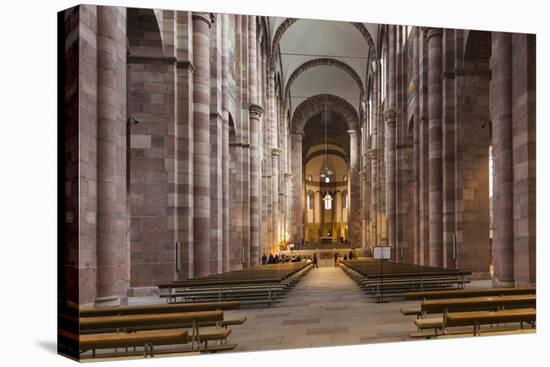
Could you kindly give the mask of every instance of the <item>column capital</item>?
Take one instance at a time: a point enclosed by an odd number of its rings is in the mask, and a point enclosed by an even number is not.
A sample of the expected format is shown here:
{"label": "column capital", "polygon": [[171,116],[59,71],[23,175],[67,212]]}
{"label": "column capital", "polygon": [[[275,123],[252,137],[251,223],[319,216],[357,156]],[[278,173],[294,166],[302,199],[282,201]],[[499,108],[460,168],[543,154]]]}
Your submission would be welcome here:
{"label": "column capital", "polygon": [[281,149],[277,148],[273,148],[271,151],[271,155],[274,157],[278,157],[282,151]]}
{"label": "column capital", "polygon": [[201,20],[205,22],[208,26],[210,28],[215,19],[215,15],[213,13],[199,12],[193,12],[192,15],[192,19],[195,20]]}
{"label": "column capital", "polygon": [[346,133],[351,134],[357,134],[357,130],[351,129],[346,131],[348,132]]}
{"label": "column capital", "polygon": [[264,112],[264,108],[262,106],[255,104],[250,104],[249,107],[249,113],[251,118],[260,118]]}
{"label": "column capital", "polygon": [[384,111],[384,116],[386,123],[391,124],[395,124],[396,120],[396,113],[395,109],[391,108],[388,109]]}
{"label": "column capital", "polygon": [[443,32],[441,28],[424,27],[423,30],[424,35],[428,41],[432,37],[437,36],[441,37]]}
{"label": "column capital", "polygon": [[303,139],[304,135],[304,133],[302,132],[293,132],[292,134],[291,132],[291,137],[300,137],[298,138]]}

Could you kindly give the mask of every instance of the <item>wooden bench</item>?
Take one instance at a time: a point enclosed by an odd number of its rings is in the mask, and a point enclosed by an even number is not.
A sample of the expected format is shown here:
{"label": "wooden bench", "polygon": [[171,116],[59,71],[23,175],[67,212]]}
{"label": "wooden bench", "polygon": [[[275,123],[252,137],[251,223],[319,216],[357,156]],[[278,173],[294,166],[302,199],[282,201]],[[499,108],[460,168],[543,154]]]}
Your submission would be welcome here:
{"label": "wooden bench", "polygon": [[[202,322],[223,322],[223,311],[200,311],[198,312],[168,313],[156,314],[109,316],[79,318],[78,321],[81,332],[93,332],[98,330],[102,331],[108,329],[126,331],[129,329],[134,332],[138,331],[142,328],[151,328],[160,329],[191,326],[192,330],[191,340],[192,344],[192,351],[196,343],[200,348],[201,336],[198,325]],[[219,328],[219,333],[214,335],[208,335],[208,339],[211,340],[216,336],[221,340],[226,341],[228,334],[228,328]]]}
{"label": "wooden bench", "polygon": [[95,358],[97,349],[117,348],[140,347],[144,348],[143,357],[149,356],[154,357],[154,346],[163,345],[169,345],[186,344],[190,341],[188,331],[181,330],[159,331],[151,331],[142,333],[120,334],[106,334],[84,335],[77,335],[60,329],[59,334],[64,338],[70,339],[78,342],[81,352],[89,350],[92,350],[92,358]]}
{"label": "wooden bench", "polygon": [[452,313],[447,315],[446,324],[449,327],[464,326],[473,326],[473,335],[476,336],[481,334],[480,325],[495,324],[520,323],[520,328],[523,329],[523,323],[529,323],[534,326],[536,319],[536,309],[532,308],[527,309],[521,309],[498,311],[467,312],[465,313]]}
{"label": "wooden bench", "polygon": [[421,307],[406,307],[400,309],[400,313],[405,316],[411,316],[413,315],[419,318],[421,317],[422,313]]}
{"label": "wooden bench", "polygon": [[[488,296],[524,295],[530,295],[528,294],[536,295],[536,287],[527,287],[525,288],[494,288],[472,289],[448,290],[429,291],[417,292],[408,292],[404,293],[405,300],[426,300],[447,299],[468,298]],[[415,315],[418,318],[422,317],[422,312],[421,307],[407,307],[399,309],[402,315],[409,316]]]}
{"label": "wooden bench", "polygon": [[344,270],[369,296],[374,297],[379,301],[385,296],[396,297],[402,297],[403,293],[408,291],[417,290],[421,291],[428,290],[437,290],[453,288],[462,288],[471,281],[464,278],[472,273],[455,269],[446,269],[442,268],[390,262],[385,262],[383,270],[379,262],[364,260],[351,260],[349,261],[344,261]]}
{"label": "wooden bench", "polygon": [[438,330],[445,330],[447,326],[447,318],[453,312],[476,311],[484,311],[501,310],[505,308],[517,308],[534,307],[536,304],[536,296],[532,295],[512,295],[514,296],[490,297],[482,297],[458,299],[434,300],[423,301],[421,305],[421,310],[423,317],[427,314],[440,313],[443,317],[430,318],[426,319],[424,318],[415,320],[415,324],[420,331],[427,329],[433,329],[436,336]]}
{"label": "wooden bench", "polygon": [[421,300],[438,299],[461,298],[470,297],[493,296],[515,295],[532,294],[536,294],[536,287],[529,287],[527,288],[495,288],[473,289],[450,290],[436,291],[412,292],[403,293],[406,300]]}
{"label": "wooden bench", "polygon": [[223,302],[213,302],[191,303],[169,304],[146,305],[132,306],[124,306],[101,308],[95,308],[87,307],[78,309],[78,313],[80,317],[109,316],[143,314],[155,314],[181,312],[207,311],[224,310],[235,310],[240,309],[240,301],[225,301]]}
{"label": "wooden bench", "polygon": [[[472,332],[463,330],[447,330],[445,334],[426,331],[409,333],[409,338],[416,339],[442,339],[462,337],[472,336]],[[501,328],[496,328],[484,329],[479,335],[491,336],[496,335],[506,335],[523,334],[527,334],[536,332],[536,328],[523,329],[519,329],[512,327],[505,327]]]}
{"label": "wooden bench", "polygon": [[285,295],[301,277],[311,270],[311,265],[304,262],[300,263],[270,264],[221,274],[157,285],[162,292],[161,297],[166,298],[169,304],[180,301],[187,302],[222,301],[237,300],[241,301],[241,305],[252,306],[259,304],[265,304],[269,307]]}

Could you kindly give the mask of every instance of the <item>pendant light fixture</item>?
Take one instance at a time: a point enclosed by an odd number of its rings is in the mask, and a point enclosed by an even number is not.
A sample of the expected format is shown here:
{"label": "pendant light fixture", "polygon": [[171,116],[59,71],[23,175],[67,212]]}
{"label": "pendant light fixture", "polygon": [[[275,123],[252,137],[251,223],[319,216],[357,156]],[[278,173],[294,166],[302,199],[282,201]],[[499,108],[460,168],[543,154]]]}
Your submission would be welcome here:
{"label": "pendant light fixture", "polygon": [[325,65],[325,106],[324,110],[322,114],[322,118],[324,122],[325,136],[325,167],[321,170],[320,175],[321,181],[327,182],[327,178],[333,177],[334,172],[329,169],[328,164],[328,136],[327,132],[328,118],[328,104],[327,81],[327,71],[328,65]]}

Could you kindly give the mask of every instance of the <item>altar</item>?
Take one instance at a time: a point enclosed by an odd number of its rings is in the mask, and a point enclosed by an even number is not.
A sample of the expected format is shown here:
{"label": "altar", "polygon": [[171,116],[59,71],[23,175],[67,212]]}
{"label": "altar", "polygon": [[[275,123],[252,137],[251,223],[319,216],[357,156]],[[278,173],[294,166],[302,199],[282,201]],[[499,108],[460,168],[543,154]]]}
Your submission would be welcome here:
{"label": "altar", "polygon": [[324,237],[320,237],[320,240],[321,244],[329,244],[333,242],[333,238],[330,236],[326,236]]}

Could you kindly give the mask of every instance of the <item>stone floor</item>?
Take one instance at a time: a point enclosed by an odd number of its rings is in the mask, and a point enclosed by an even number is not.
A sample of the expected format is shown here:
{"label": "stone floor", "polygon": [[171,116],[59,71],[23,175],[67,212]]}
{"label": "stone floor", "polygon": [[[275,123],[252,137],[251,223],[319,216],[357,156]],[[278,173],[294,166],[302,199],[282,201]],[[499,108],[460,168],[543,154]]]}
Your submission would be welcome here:
{"label": "stone floor", "polygon": [[[400,301],[385,303],[376,303],[367,297],[339,267],[321,267],[311,271],[290,291],[282,302],[271,308],[249,309],[225,312],[226,317],[247,316],[247,321],[242,325],[233,327],[229,342],[238,345],[235,351],[250,351],[329,346],[390,342],[408,340],[408,333],[415,331],[414,316],[405,317],[400,314],[399,308],[418,305],[418,301]],[[146,304],[163,302],[157,297],[132,297],[129,304]],[[490,281],[473,281],[467,288],[490,287]]]}
{"label": "stone floor", "polygon": [[366,297],[356,285],[339,267],[322,267],[310,271],[288,295],[283,302],[272,308],[253,310],[244,310],[228,312],[228,316],[243,314],[249,318],[245,324],[232,328],[231,342],[238,345],[236,351],[268,350],[277,349],[329,346],[396,341],[406,340],[407,333],[417,330],[413,323],[414,317],[404,317],[398,311],[407,302],[397,302],[378,304]]}

